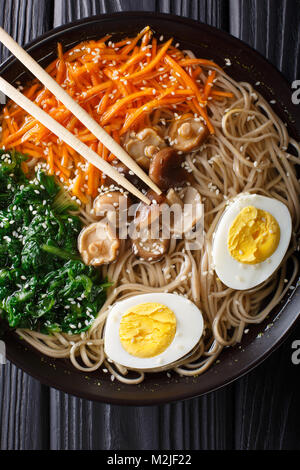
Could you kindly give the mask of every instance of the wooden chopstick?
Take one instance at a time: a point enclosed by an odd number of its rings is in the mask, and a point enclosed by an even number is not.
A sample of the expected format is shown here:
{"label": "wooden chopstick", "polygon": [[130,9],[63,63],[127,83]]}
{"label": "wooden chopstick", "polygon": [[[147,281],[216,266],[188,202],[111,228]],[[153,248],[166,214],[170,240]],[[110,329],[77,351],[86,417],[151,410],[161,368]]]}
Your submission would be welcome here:
{"label": "wooden chopstick", "polygon": [[0,76],[0,90],[7,96],[15,102],[22,108],[36,119],[58,137],[71,147],[90,163],[103,172],[131,193],[147,204],[151,204],[150,200],[112,166],[89,147],[81,141],[48,114],[10,84]]}
{"label": "wooden chopstick", "polygon": [[80,120],[91,133],[113,154],[131,170],[145,183],[158,194],[161,194],[161,190],[117,142],[90,116],[58,83],[19,45],[4,29],[0,27],[0,40],[20,62],[22,62],[29,70],[47,89],[53,93],[58,100],[62,102],[69,111]]}

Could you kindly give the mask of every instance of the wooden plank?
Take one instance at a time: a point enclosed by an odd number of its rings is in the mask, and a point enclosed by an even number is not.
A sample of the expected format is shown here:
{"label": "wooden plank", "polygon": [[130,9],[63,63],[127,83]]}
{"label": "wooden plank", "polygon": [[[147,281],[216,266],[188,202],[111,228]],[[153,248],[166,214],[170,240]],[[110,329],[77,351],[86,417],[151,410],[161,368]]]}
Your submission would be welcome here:
{"label": "wooden plank", "polygon": [[[292,339],[300,339],[299,328],[288,341],[259,368],[225,389],[201,398],[159,407],[142,408],[109,406],[78,399],[54,390],[50,391],[50,416],[48,389],[11,365],[0,366],[0,449],[6,449],[116,449],[221,449],[240,448],[291,449],[300,448],[299,406],[298,402],[299,386],[297,366],[293,366],[290,360]],[[299,78],[299,8],[295,9],[295,0],[284,0],[275,4],[269,0],[230,0],[230,10],[227,11],[228,2],[223,0],[174,0],[147,1],[141,0],[91,1],[71,0],[55,0],[55,15],[52,10],[53,0],[1,0],[0,23],[22,43],[42,33],[52,27],[53,15],[56,26],[80,17],[125,9],[154,10],[191,17],[226,29],[230,23],[231,32],[257,48],[284,71],[288,79]],[[280,33],[285,25],[285,34]]]}
{"label": "wooden plank", "polygon": [[278,3],[271,0],[230,0],[230,32],[241,39],[246,42],[260,52],[272,62],[286,77],[290,81],[300,77],[300,4],[299,0],[282,0]]}
{"label": "wooden plank", "polygon": [[[50,440],[52,449],[207,449],[224,449],[233,447],[232,417],[233,407],[232,385],[226,389],[202,398],[158,407],[145,408],[109,406],[78,399],[51,389],[51,435]],[[90,15],[125,10],[159,11],[187,16],[224,28],[227,24],[226,2],[220,1],[158,1],[119,1],[115,2],[67,0],[63,2],[55,0],[54,21],[55,26]]]}
{"label": "wooden plank", "polygon": [[[24,44],[52,28],[53,8],[53,4],[52,0],[1,0],[0,17],[0,25],[15,38],[20,44]],[[1,63],[10,53],[0,44],[0,51]]]}
{"label": "wooden plank", "polygon": [[233,448],[233,389],[231,385],[225,389],[200,398],[157,407],[123,407],[104,405],[75,398],[71,396],[51,389],[51,434],[50,439],[51,449],[89,449],[98,450],[102,449],[115,450],[152,449],[177,450],[190,449],[228,449]]}
{"label": "wooden plank", "polygon": [[[300,449],[300,425],[297,419],[300,413],[300,404],[298,399],[300,388],[300,382],[297,378],[300,371],[291,363],[291,345],[294,339],[300,339],[300,329],[297,329],[280,349],[259,367],[245,377],[236,382],[235,387],[235,449]],[[273,2],[269,0],[230,0],[230,32],[246,42],[264,55],[291,81],[300,77],[300,32],[299,28],[300,20],[299,1],[283,0],[279,2]]]}
{"label": "wooden plank", "polygon": [[96,0],[90,0],[83,2],[80,0],[66,0],[62,2],[59,0],[55,0],[54,21],[54,25],[57,26],[77,19],[84,18],[88,16],[107,13],[111,13],[128,10],[155,11],[156,0],[120,0],[116,1]]}
{"label": "wooden plank", "polygon": [[294,340],[300,340],[300,327],[298,327],[280,349],[259,367],[235,383],[235,447],[239,449],[290,450],[300,450],[300,425],[299,421],[300,409],[299,397],[300,393],[299,366],[292,364],[291,357],[293,350],[291,346]]}
{"label": "wooden plank", "polygon": [[223,29],[228,29],[228,0],[162,0],[158,1],[154,0],[118,0],[114,1],[98,0],[88,0],[84,2],[80,0],[55,0],[54,25],[57,26],[74,20],[92,15],[122,11],[155,11],[188,17],[205,22]]}
{"label": "wooden plank", "polygon": [[0,450],[34,450],[47,449],[49,440],[49,392],[48,388],[43,386],[36,380],[32,378],[16,367],[9,363],[5,365],[0,365]]}
{"label": "wooden plank", "polygon": [[199,1],[187,0],[177,1],[163,0],[157,3],[159,3],[158,11],[165,13],[171,13],[176,15],[188,17],[226,30],[228,29],[228,17],[229,9],[227,0],[205,0]]}
{"label": "wooden plank", "polygon": [[[38,382],[11,364],[0,366],[0,449],[41,449],[48,448],[49,432],[49,390]],[[51,1],[47,0],[2,0],[0,12],[0,24],[22,44],[43,33],[52,26]],[[8,56],[8,52],[0,47],[0,58],[1,62]]]}

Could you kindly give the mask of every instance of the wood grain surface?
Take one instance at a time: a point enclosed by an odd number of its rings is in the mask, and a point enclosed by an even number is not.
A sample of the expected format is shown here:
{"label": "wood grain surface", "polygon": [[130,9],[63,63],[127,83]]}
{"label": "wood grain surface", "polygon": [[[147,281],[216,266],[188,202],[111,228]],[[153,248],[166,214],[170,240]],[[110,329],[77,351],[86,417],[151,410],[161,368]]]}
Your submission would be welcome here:
{"label": "wood grain surface", "polygon": [[[79,399],[44,386],[11,364],[0,366],[0,449],[109,449],[113,450],[138,449],[300,449],[300,366],[293,365],[291,361],[293,339],[300,339],[300,329],[298,327],[279,350],[254,371],[223,389],[199,398],[169,405],[143,408],[110,406]],[[191,17],[223,29],[240,38],[258,50],[281,70],[289,81],[300,77],[300,2],[295,0],[103,0],[0,0],[0,24],[22,44],[48,30],[72,20],[96,14],[130,10],[157,11]],[[0,48],[1,62],[7,55],[7,51]]]}

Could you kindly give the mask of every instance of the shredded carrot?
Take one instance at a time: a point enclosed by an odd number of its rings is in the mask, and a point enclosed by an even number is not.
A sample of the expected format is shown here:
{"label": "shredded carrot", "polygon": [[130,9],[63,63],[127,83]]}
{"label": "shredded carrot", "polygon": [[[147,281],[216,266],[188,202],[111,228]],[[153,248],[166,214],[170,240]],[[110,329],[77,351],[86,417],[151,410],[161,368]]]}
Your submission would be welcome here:
{"label": "shredded carrot", "polygon": [[61,43],[59,43],[57,44],[57,48],[58,56],[59,60],[62,60],[63,58],[63,48]]}
{"label": "shredded carrot", "polygon": [[214,128],[210,121],[205,107],[198,104],[197,100],[193,99],[193,103],[196,109],[204,119],[207,126],[211,134],[213,134],[215,133]]}
{"label": "shredded carrot", "polygon": [[56,81],[60,84],[64,81],[65,73],[66,70],[64,61],[61,58],[58,63],[57,70]]}
{"label": "shredded carrot", "polygon": [[84,203],[86,203],[88,202],[88,198],[87,197],[83,192],[82,190],[84,182],[83,177],[83,175],[81,171],[78,171],[78,174],[75,179],[72,189],[73,194],[78,197],[78,199]]}
{"label": "shredded carrot", "polygon": [[108,160],[109,152],[107,148],[103,146],[102,151],[102,158],[107,161]]}
{"label": "shredded carrot", "polygon": [[34,84],[26,90],[24,91],[24,95],[28,97],[27,98],[31,99],[36,91],[38,89],[39,85],[40,84],[36,83]]}
{"label": "shredded carrot", "polygon": [[184,59],[179,62],[179,64],[183,67],[193,65],[200,65],[217,68],[218,70],[222,70],[216,63],[210,60],[195,58],[197,59]]}
{"label": "shredded carrot", "polygon": [[[213,61],[203,58],[191,58],[184,52],[172,45],[172,37],[164,43],[159,43],[148,26],[133,38],[125,38],[114,43],[110,34],[98,40],[83,42],[64,53],[62,45],[58,43],[57,50],[58,57],[46,69],[49,74],[120,144],[130,131],[138,131],[159,121],[162,109],[173,117],[174,113],[191,116],[195,114],[202,116],[211,134],[215,133],[210,117],[209,104],[214,101],[221,101],[233,98],[233,94],[219,88],[216,79],[221,68]],[[105,175],[91,165],[86,164],[82,157],[14,103],[10,101],[3,109],[1,119],[2,132],[0,136],[0,146],[6,148],[14,148],[36,159],[43,159],[46,163],[48,172],[55,175],[66,185],[70,187],[70,192],[83,203],[97,196],[99,184],[105,184]],[[89,146],[102,158],[112,163],[116,158],[48,90],[35,80],[25,88],[24,94],[70,131]]]}
{"label": "shredded carrot", "polygon": [[105,81],[105,82],[90,88],[86,91],[84,91],[81,95],[81,100],[84,99],[90,98],[96,95],[100,92],[107,89],[108,88],[112,85],[112,83],[109,79],[109,81]]}
{"label": "shredded carrot", "polygon": [[199,102],[203,102],[203,100],[201,94],[197,85],[193,80],[179,64],[171,57],[167,55],[166,55],[164,59],[165,63],[166,63],[170,66],[171,70],[174,70],[177,75],[181,78],[186,86],[194,91],[197,97]]}
{"label": "shredded carrot", "polygon": [[68,151],[67,147],[63,145],[62,148],[62,156],[61,165],[66,168],[68,168],[69,165],[68,164],[69,162]]}
{"label": "shredded carrot", "polygon": [[152,44],[151,52],[152,54],[152,59],[153,61],[155,57],[157,52],[157,40],[154,38],[153,37]]}
{"label": "shredded carrot", "polygon": [[89,164],[88,169],[88,183],[87,194],[90,196],[92,196],[94,192],[94,174],[96,169],[93,165]]}
{"label": "shredded carrot", "polygon": [[113,116],[117,114],[120,109],[127,104],[135,100],[140,97],[145,96],[153,96],[153,92],[156,93],[156,90],[152,88],[137,92],[136,92],[123,98],[118,100],[115,104],[110,107],[102,117],[101,119],[101,123],[102,125],[106,124],[111,120]]}
{"label": "shredded carrot", "polygon": [[47,157],[48,165],[48,173],[51,175],[55,174],[54,173],[54,163],[53,152],[53,148],[51,144],[48,149],[48,159]]}
{"label": "shredded carrot", "polygon": [[111,92],[112,88],[109,88],[102,97],[100,102],[97,108],[97,112],[99,115],[103,115],[107,107],[110,96],[109,96]]}
{"label": "shredded carrot", "polygon": [[127,118],[122,129],[119,135],[123,135],[143,114],[148,113],[154,109],[160,107],[164,107],[169,104],[173,104],[178,103],[184,98],[180,97],[176,98],[161,99],[162,97],[158,98],[151,101],[144,106],[139,108]]}
{"label": "shredded carrot", "polygon": [[12,142],[13,142],[17,139],[25,134],[36,125],[37,121],[36,120],[32,120],[29,122],[24,124],[19,130],[5,138],[2,137],[2,139],[3,145],[7,146]]}
{"label": "shredded carrot", "polygon": [[212,93],[210,93],[214,96],[217,96],[222,97],[233,98],[234,97],[233,93],[229,92],[225,92],[216,90],[212,90]]}
{"label": "shredded carrot", "polygon": [[[127,89],[125,85],[124,85],[122,81],[117,80],[116,83],[117,88],[119,92],[122,96],[127,95],[128,95]],[[115,80],[116,74],[118,73],[116,69],[111,69],[105,68],[103,71],[107,77],[111,79],[112,81]]]}
{"label": "shredded carrot", "polygon": [[212,91],[212,88],[213,84],[216,74],[216,72],[215,71],[211,71],[211,73],[209,74],[207,79],[205,85],[203,93],[204,99],[207,100],[210,95]]}
{"label": "shredded carrot", "polygon": [[119,68],[119,72],[122,73],[126,71],[128,69],[133,65],[140,61],[141,59],[145,57],[146,51],[141,51],[141,52],[134,54],[124,63],[122,67]]}
{"label": "shredded carrot", "polygon": [[152,70],[160,61],[167,51],[172,42],[172,39],[171,39],[165,43],[156,56],[148,65],[141,70],[138,71],[134,73],[127,78],[131,79],[136,78],[141,76]]}
{"label": "shredded carrot", "polygon": [[147,27],[142,30],[136,37],[137,38],[128,39],[127,44],[124,48],[122,52],[125,54],[129,54],[131,50],[135,47],[138,42],[148,31],[150,29],[148,25]]}

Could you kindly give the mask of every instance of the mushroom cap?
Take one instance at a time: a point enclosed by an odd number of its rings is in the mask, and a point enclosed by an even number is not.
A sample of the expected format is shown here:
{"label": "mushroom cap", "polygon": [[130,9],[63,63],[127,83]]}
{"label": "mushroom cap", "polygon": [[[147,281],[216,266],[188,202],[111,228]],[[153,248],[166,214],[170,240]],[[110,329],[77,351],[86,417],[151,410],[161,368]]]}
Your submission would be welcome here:
{"label": "mushroom cap", "polygon": [[179,155],[173,148],[168,147],[159,151],[153,158],[150,165],[149,171],[149,175],[153,182],[157,184],[163,191],[168,189],[173,186],[184,184],[187,180],[187,174],[182,167],[183,160],[183,156]]}
{"label": "mushroom cap", "polygon": [[209,131],[206,125],[201,121],[192,117],[187,117],[174,121],[169,130],[169,136],[171,140],[170,144],[174,149],[180,151],[187,152],[198,149],[209,135]]}
{"label": "mushroom cap", "polygon": [[182,200],[179,196],[174,190],[172,187],[167,193],[166,197],[167,201],[170,206],[177,204],[182,208],[183,208],[183,204],[184,204]]}
{"label": "mushroom cap", "polygon": [[110,191],[99,195],[94,201],[93,207],[95,216],[103,216],[109,212],[115,212],[120,210],[123,211],[127,211],[128,207],[130,203],[129,198],[124,194],[119,191]]}
{"label": "mushroom cap", "polygon": [[107,264],[113,262],[117,257],[120,246],[120,241],[109,223],[97,222],[91,224],[82,230],[78,238],[78,248],[83,260],[86,265],[99,266],[103,264]]}
{"label": "mushroom cap", "polygon": [[182,236],[189,234],[193,229],[201,220],[203,216],[203,209],[201,197],[200,193],[194,188],[190,186],[186,188],[182,202],[183,202],[183,209],[179,218],[174,221],[174,225],[173,230],[175,234],[179,234]]}
{"label": "mushroom cap", "polygon": [[160,216],[162,212],[163,206],[167,202],[166,197],[163,193],[159,195],[152,190],[148,190],[146,195],[151,202],[150,206],[140,201],[137,207],[135,212],[134,219],[135,226],[139,229],[145,229],[151,224],[155,223]]}
{"label": "mushroom cap", "polygon": [[145,128],[138,133],[135,137],[130,139],[125,145],[127,152],[134,158],[136,162],[144,168],[148,169],[150,164],[150,160],[153,156],[158,151],[166,146],[165,142],[153,128]]}
{"label": "mushroom cap", "polygon": [[137,256],[146,261],[151,262],[156,262],[162,259],[163,257],[168,251],[170,243],[170,239],[160,238],[154,239],[137,237],[133,242],[132,247],[133,253]]}
{"label": "mushroom cap", "polygon": [[135,229],[135,236],[132,240],[132,245],[133,253],[146,261],[153,262],[159,261],[168,251],[170,243],[169,239],[162,238],[161,233],[163,228],[161,222],[161,214],[167,204],[166,198],[164,194],[158,195],[151,190],[147,191],[147,197],[151,200],[152,204],[150,206],[141,202],[136,209],[134,221]]}
{"label": "mushroom cap", "polygon": [[[116,159],[114,160],[113,160],[112,164],[117,171],[129,181],[136,187],[140,190],[147,190],[148,186],[134,173],[123,163],[121,162]],[[115,185],[115,181],[108,177],[106,177],[106,186]]]}

